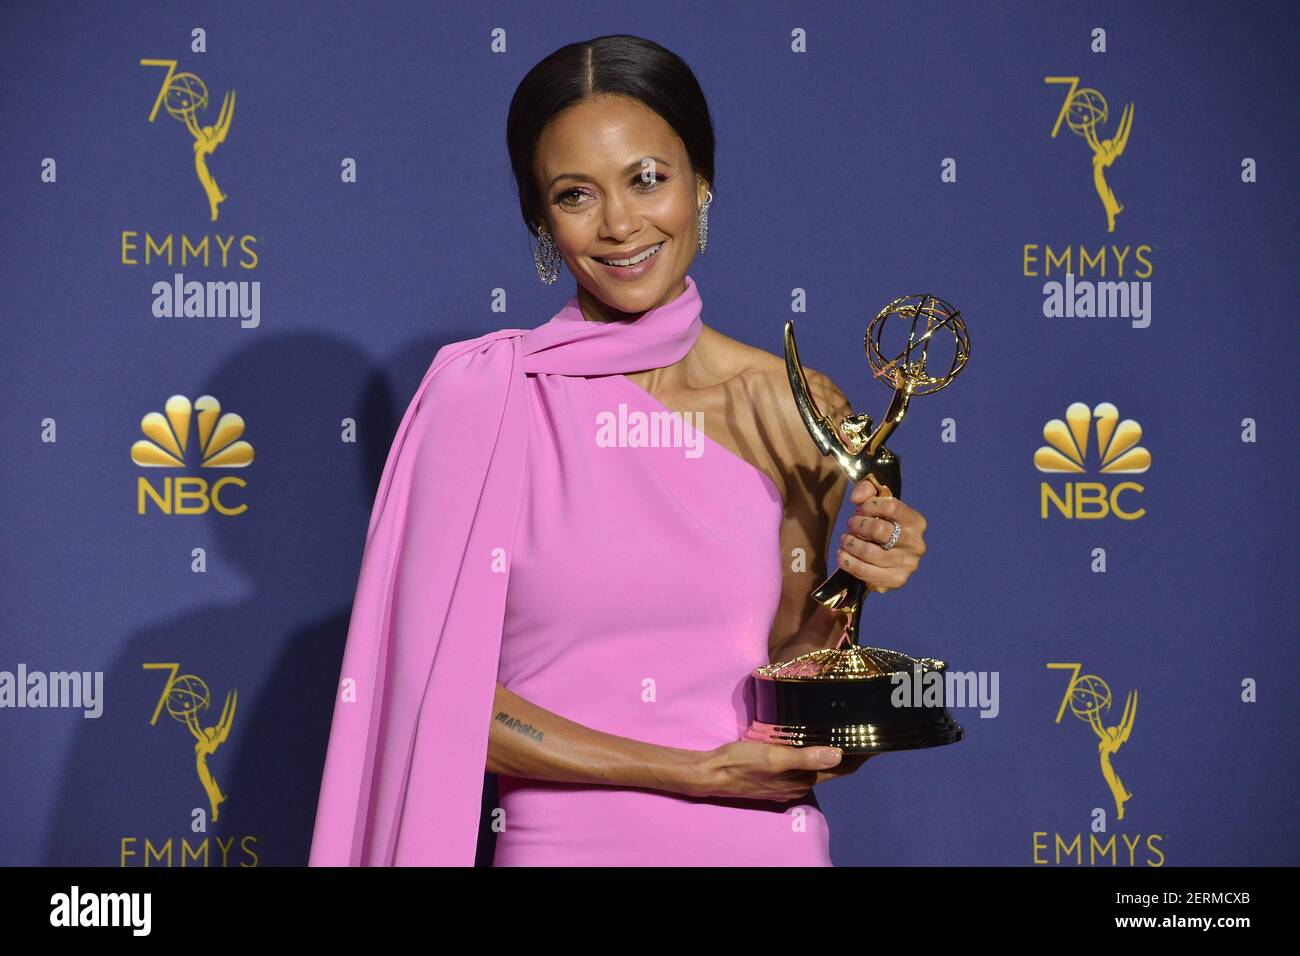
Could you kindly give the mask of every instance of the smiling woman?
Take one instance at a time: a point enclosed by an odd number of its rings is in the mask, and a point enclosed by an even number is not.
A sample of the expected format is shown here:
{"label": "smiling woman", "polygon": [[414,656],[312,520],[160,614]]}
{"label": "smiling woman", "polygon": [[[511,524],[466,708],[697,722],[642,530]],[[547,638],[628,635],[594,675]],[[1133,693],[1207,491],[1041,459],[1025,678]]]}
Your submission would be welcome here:
{"label": "smiling woman", "polygon": [[683,141],[657,113],[637,100],[621,94],[593,95],[565,109],[541,131],[533,151],[532,176],[546,187],[539,195],[539,235],[552,242],[588,295],[583,315],[603,319],[641,313],[683,292],[683,277],[696,252],[701,212],[711,200],[708,179],[695,169]]}
{"label": "smiling woman", "polygon": [[[687,269],[705,242],[714,171],[714,138],[707,103],[689,66],[662,46],[635,36],[610,36],[562,47],[524,76],[509,107],[507,139],[524,221],[538,238],[538,277],[552,283],[563,260],[577,281],[574,295],[549,321],[531,330],[505,329],[440,350],[399,429],[376,503],[342,671],[373,683],[360,707],[337,704],[312,850],[312,863],[471,863],[483,768],[498,775],[500,805],[492,811],[496,865],[830,865],[829,829],[810,788],[863,765],[829,747],[793,748],[739,739],[753,716],[749,673],[761,665],[835,642],[842,623],[808,595],[826,573],[829,537],[847,488],[843,472],[810,441],[791,397],[782,359],[724,335],[702,323],[703,296]],[[875,517],[880,503],[864,500],[838,561],[881,591],[902,584],[923,548],[923,518],[896,500],[887,511],[903,526],[896,547],[883,551],[895,522]],[[688,442],[694,455],[658,442],[603,440],[605,422],[630,410],[639,417],[678,414],[706,440]],[[849,405],[830,379],[806,369],[818,405],[842,416]]]}

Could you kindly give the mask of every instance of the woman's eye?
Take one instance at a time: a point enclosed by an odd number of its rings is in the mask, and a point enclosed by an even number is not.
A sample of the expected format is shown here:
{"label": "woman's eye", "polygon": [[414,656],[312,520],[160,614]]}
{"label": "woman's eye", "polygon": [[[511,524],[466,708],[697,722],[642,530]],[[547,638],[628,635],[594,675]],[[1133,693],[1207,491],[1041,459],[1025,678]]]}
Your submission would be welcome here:
{"label": "woman's eye", "polygon": [[[648,191],[653,189],[668,179],[667,175],[657,173],[649,180],[644,180],[638,175],[634,181],[634,185],[638,188],[642,188]],[[588,194],[575,187],[556,195],[555,202],[561,205],[571,207],[577,204],[576,200],[570,202],[570,197],[580,197]]]}

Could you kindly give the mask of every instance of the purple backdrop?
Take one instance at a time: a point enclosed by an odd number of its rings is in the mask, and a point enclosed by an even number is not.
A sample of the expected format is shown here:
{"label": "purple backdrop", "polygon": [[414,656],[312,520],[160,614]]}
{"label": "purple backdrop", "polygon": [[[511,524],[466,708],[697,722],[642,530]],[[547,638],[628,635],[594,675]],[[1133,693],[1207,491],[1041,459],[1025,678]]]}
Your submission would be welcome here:
{"label": "purple backdrop", "polygon": [[[664,3],[648,6],[294,3],[6,3],[0,13],[0,240],[3,418],[0,670],[102,672],[101,716],[76,708],[0,708],[0,863],[151,865],[223,864],[300,865],[306,860],[338,669],[372,496],[396,423],[439,345],[503,327],[532,327],[548,319],[574,290],[567,269],[553,288],[538,283],[509,174],[503,127],[510,97],[525,71],[562,44],[609,33],[636,32],[672,48],[696,70],[715,118],[719,154],[708,253],[693,265],[708,325],[779,355],[783,322],[795,316],[802,359],[839,382],[860,412],[883,413],[887,392],[867,377],[860,342],[869,318],[894,296],[928,290],[961,307],[973,341],[971,364],[948,390],[917,400],[891,445],[904,460],[904,499],[926,514],[928,554],[907,587],[869,601],[872,640],[998,678],[997,716],[956,708],[968,738],[955,746],[886,756],[819,790],[837,864],[1125,865],[1297,864],[1295,686],[1295,512],[1286,483],[1296,472],[1293,303],[1297,292],[1294,6],[1181,3]],[[257,457],[246,469],[183,469],[185,476],[241,479],[218,500],[248,507],[242,515],[138,513],[139,478],[162,490],[165,471],[131,461],[143,418],[175,395],[211,395],[243,419]],[[1038,471],[1044,426],[1078,401],[1137,421],[1152,464],[1143,474],[1101,474],[1092,444],[1080,476]],[[226,90],[238,91],[231,131],[207,163],[226,199],[213,223],[183,125],[155,104],[166,70],[141,59],[174,60],[210,91],[199,124],[215,124]],[[1072,672],[1102,678],[1113,699],[1100,724],[1117,726],[1129,691],[1139,694],[1131,735],[1109,760],[1131,796],[1119,821],[1090,724],[1062,706]],[[1050,78],[1072,77],[1107,103],[1096,136],[1113,137],[1130,102],[1132,134],[1103,177],[1123,208],[1110,232],[1085,139],[1057,120],[1071,88]],[[154,284],[185,280],[258,283],[256,319],[155,316]],[[1045,283],[1068,281],[1046,252],[1072,250],[1074,282],[1118,281],[1138,297],[1120,317],[1045,316]],[[228,693],[239,692],[230,734],[206,762],[227,800],[211,823],[191,730],[165,707],[206,686],[202,727],[216,726]],[[144,262],[145,237],[236,238],[228,262]],[[1071,481],[1098,483],[1127,514],[1081,519],[1042,509],[1044,483],[1060,496]]]}

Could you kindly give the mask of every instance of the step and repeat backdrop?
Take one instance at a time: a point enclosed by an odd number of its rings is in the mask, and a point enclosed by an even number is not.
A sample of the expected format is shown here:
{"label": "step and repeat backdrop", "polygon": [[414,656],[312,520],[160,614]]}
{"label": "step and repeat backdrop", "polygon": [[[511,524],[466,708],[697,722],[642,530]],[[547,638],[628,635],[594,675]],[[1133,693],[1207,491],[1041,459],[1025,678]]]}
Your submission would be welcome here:
{"label": "step and repeat backdrop", "polygon": [[0,8],[0,388],[3,392],[0,516],[0,864],[126,867],[243,867],[306,864],[346,631],[373,497],[398,422],[439,346],[499,329],[541,325],[575,292],[567,268],[553,287],[539,283],[507,159],[504,119],[516,84],[535,63],[564,44],[615,32],[648,36],[686,59],[708,98],[719,143],[707,254],[692,265],[709,326],[780,356],[784,323],[796,317],[802,361],[834,379],[859,411],[882,416],[890,393],[872,378],[862,340],[872,316],[897,296],[929,292],[959,308],[970,337],[970,361],[950,388],[916,399],[890,445],[905,463],[904,500],[927,516],[927,554],[907,586],[867,601],[865,641],[947,661],[965,695],[951,709],[966,735],[955,745],[886,756],[818,789],[837,865],[994,865],[1078,868],[1300,863],[1296,710],[1296,444],[1297,161],[1295,11],[1288,3],[667,3],[629,8],[600,3],[12,3]]}

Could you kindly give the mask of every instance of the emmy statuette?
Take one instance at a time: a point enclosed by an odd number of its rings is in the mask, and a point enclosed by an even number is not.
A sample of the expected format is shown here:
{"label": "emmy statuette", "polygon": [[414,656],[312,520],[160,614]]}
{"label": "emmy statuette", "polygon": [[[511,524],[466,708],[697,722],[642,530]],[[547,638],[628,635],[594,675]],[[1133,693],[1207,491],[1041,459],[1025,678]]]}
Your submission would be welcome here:
{"label": "emmy statuette", "polygon": [[[940,746],[961,740],[965,733],[940,704],[895,706],[891,694],[899,683],[937,671],[941,681],[947,662],[860,643],[862,608],[868,585],[840,568],[812,592],[814,599],[844,617],[844,629],[835,647],[816,650],[787,661],[759,667],[752,672],[756,717],[742,738],[791,746],[836,745],[846,754],[868,754]],[[838,427],[819,409],[810,392],[795,343],[793,321],[787,322],[784,334],[786,366],[795,401],[811,437],[823,455],[831,455],[854,484],[869,476],[890,495],[901,496],[900,460],[884,444],[903,419],[912,396],[936,392],[951,382],[966,364],[970,347],[965,323],[956,308],[931,294],[898,297],[879,312],[866,331],[865,346],[873,374],[894,390],[883,420],[875,430],[868,414],[847,414]],[[933,374],[927,367],[936,336],[955,345],[951,363]],[[889,358],[882,345],[888,321],[907,329],[906,344]]]}

